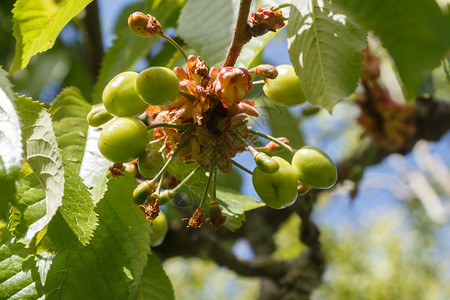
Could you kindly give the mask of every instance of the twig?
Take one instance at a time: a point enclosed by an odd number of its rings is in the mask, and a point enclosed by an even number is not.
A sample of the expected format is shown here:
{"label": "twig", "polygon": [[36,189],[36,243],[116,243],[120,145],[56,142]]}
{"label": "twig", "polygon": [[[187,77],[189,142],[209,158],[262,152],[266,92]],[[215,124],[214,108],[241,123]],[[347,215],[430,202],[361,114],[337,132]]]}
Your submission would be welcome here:
{"label": "twig", "polygon": [[233,38],[231,44],[224,62],[223,67],[230,66],[228,67],[233,67],[240,53],[242,48],[246,43],[250,41],[252,37],[247,30],[247,23],[248,17],[250,10],[251,0],[241,0],[239,10],[238,17]]}

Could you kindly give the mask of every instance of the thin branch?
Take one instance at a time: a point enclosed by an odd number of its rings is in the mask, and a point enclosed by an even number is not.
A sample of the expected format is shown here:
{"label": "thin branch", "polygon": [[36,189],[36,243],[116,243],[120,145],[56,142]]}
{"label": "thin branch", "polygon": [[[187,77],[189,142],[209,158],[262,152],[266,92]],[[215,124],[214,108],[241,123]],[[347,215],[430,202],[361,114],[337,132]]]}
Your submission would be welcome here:
{"label": "thin branch", "polygon": [[251,0],[241,0],[239,10],[238,17],[233,38],[231,45],[228,51],[227,55],[223,64],[223,68],[227,66],[233,67],[240,53],[242,48],[246,43],[250,41],[252,37],[247,29],[247,23],[248,17],[250,10]]}
{"label": "thin branch", "polygon": [[208,254],[215,262],[221,266],[226,266],[230,269],[243,276],[255,276],[259,277],[263,276],[272,278],[274,279],[279,278],[286,273],[288,265],[284,262],[274,260],[268,256],[262,257],[257,257],[251,261],[246,261],[237,259],[232,252],[222,246],[214,235],[205,235],[208,241],[205,245]]}

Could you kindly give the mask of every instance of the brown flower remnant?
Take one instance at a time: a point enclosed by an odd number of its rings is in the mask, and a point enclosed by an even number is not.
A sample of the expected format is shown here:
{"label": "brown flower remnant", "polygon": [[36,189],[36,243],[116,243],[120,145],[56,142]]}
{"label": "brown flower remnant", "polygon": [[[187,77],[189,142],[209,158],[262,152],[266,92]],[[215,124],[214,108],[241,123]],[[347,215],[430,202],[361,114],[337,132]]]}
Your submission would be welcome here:
{"label": "brown flower remnant", "polygon": [[177,153],[181,163],[193,163],[197,162],[204,167],[210,167],[216,159],[221,172],[229,172],[232,167],[231,159],[237,153],[245,150],[245,146],[239,136],[246,139],[248,135],[247,128],[248,116],[259,117],[254,101],[243,100],[252,87],[251,74],[244,69],[227,67],[220,69],[214,68],[208,69],[200,58],[189,55],[185,69],[177,67],[173,70],[179,80],[181,92],[174,101],[164,106],[150,106],[146,113],[153,118],[152,124],[165,123],[186,126],[190,130],[182,130],[175,128],[162,127],[155,129],[154,134],[155,139],[163,139],[168,152],[166,154],[169,158],[177,147],[182,147]]}
{"label": "brown flower remnant", "polygon": [[210,209],[209,214],[210,212],[210,217],[209,219],[210,223],[208,227],[207,226],[207,231],[212,233],[216,232],[221,225],[225,223],[226,219],[226,216],[222,215],[221,212],[219,205],[217,201],[210,203]]}
{"label": "brown flower remnant", "polygon": [[160,211],[159,206],[159,196],[155,194],[152,194],[149,199],[144,205],[140,205],[139,207],[146,217],[146,219],[150,221],[155,219],[159,214]]}
{"label": "brown flower remnant", "polygon": [[159,33],[162,33],[162,29],[160,24],[158,20],[154,17],[148,14],[146,15],[141,12],[134,12],[129,16],[128,20],[128,24],[131,30],[137,35],[143,37],[148,37],[146,38],[152,37]]}
{"label": "brown flower remnant", "polygon": [[250,34],[255,37],[260,36],[270,31],[274,32],[278,29],[282,28],[286,24],[283,22],[284,18],[281,10],[273,10],[274,6],[270,7],[259,7],[257,11],[252,14],[248,22],[249,30]]}
{"label": "brown flower remnant", "polygon": [[114,163],[113,166],[110,167],[109,170],[112,176],[116,179],[120,176],[124,176],[123,172],[125,171],[125,168],[122,163]]}
{"label": "brown flower remnant", "polygon": [[371,53],[369,49],[365,49],[363,52],[364,65],[361,80],[364,90],[364,94],[359,95],[356,101],[361,106],[361,114],[356,121],[365,129],[361,137],[369,136],[380,146],[392,150],[396,150],[403,147],[415,132],[415,124],[414,117],[415,111],[414,107],[399,103],[393,100],[388,90],[380,84],[379,80],[380,74],[380,59]]}
{"label": "brown flower remnant", "polygon": [[182,220],[189,220],[187,227],[199,228],[207,221],[204,217],[204,210],[199,207],[198,207],[191,218],[188,219],[186,218]]}

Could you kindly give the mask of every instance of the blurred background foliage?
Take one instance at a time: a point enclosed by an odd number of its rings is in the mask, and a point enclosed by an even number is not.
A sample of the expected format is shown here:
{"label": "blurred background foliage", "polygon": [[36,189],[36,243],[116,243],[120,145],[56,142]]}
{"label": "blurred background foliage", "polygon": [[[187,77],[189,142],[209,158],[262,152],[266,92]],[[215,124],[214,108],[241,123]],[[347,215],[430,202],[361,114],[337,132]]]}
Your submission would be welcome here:
{"label": "blurred background foliage", "polygon": [[[355,165],[353,170],[361,179],[357,186],[348,179],[330,191],[321,193],[313,214],[313,219],[320,227],[322,247],[326,257],[326,266],[322,284],[313,295],[314,299],[450,299],[450,161],[450,134],[446,133],[438,142],[419,141],[407,155],[395,154],[388,156],[379,163],[370,167]],[[254,124],[255,129],[267,128],[275,135],[291,136],[292,143],[313,145],[323,149],[337,162],[350,158],[360,149],[370,143],[370,139],[360,139],[361,129],[356,122],[360,109],[347,99],[337,105],[332,115],[323,110],[317,110],[306,104],[289,110],[260,100],[259,104],[263,117]],[[64,29],[53,49],[33,57],[26,70],[19,71],[10,78],[17,92],[49,103],[65,87],[73,85],[79,88],[87,99],[91,96],[95,80],[89,73],[83,41],[83,13]],[[258,278],[246,278],[218,265],[202,254],[202,245],[198,245],[198,257],[172,257],[164,261],[165,270],[172,281],[177,299],[257,299],[265,281]],[[265,238],[275,245],[271,255],[275,259],[289,262],[306,249],[299,239],[300,218],[293,213],[281,225],[275,234]],[[0,5],[0,64],[7,70],[11,69],[14,52],[11,15],[14,0],[1,0]],[[105,1],[98,1],[105,51],[111,44],[116,19],[131,1]],[[289,63],[286,44],[286,30],[281,30],[269,43],[258,61],[276,64]],[[423,93],[437,97],[440,101],[450,102],[450,86],[445,69],[441,65],[423,86]],[[251,260],[260,250],[251,245],[245,236],[226,244],[240,260]],[[242,193],[255,196],[249,176],[242,174]],[[221,185],[239,185],[238,176],[221,179]],[[169,57],[155,56],[158,63],[173,64]],[[393,81],[390,73],[384,77],[388,87]],[[257,89],[252,96],[256,99],[264,98]],[[240,156],[238,162],[248,161],[248,157]],[[142,61],[137,68],[142,68],[148,62]],[[264,235],[264,227],[259,227],[259,234]]]}

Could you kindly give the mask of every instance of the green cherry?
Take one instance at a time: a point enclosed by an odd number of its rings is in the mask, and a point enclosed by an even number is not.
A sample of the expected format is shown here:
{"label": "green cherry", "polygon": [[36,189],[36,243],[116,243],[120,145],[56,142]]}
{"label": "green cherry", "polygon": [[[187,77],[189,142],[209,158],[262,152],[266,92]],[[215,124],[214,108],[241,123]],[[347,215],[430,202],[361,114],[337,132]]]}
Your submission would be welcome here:
{"label": "green cherry", "polygon": [[173,71],[164,67],[150,67],[140,72],[136,80],[136,89],[142,100],[148,104],[158,106],[167,104],[175,100],[180,91],[180,85],[177,77]]}
{"label": "green cherry", "polygon": [[304,146],[295,153],[292,161],[292,165],[298,174],[298,179],[304,184],[312,188],[325,189],[331,188],[337,182],[337,170],[335,164],[327,154],[318,148],[310,146]]}
{"label": "green cherry", "polygon": [[293,167],[283,158],[276,156],[271,157],[277,161],[279,165],[279,169],[273,173],[268,173],[263,171],[258,167],[254,168],[252,179],[253,185],[257,193],[263,202],[272,208],[279,209],[287,207],[293,204],[296,199],[298,191],[298,186],[297,173]]}
{"label": "green cherry", "polygon": [[98,142],[98,146],[101,153],[109,160],[116,163],[124,163],[135,159],[145,150],[150,138],[146,127],[144,123],[138,119],[127,117],[123,117],[112,121],[103,128]]}
{"label": "green cherry", "polygon": [[130,72],[124,72],[117,75],[107,84],[103,91],[102,100],[107,111],[116,116],[121,117],[133,117],[142,114],[148,108],[148,104],[143,101],[136,92],[136,79],[139,75],[135,72],[128,71]]}
{"label": "green cherry", "polygon": [[304,93],[299,79],[291,65],[281,65],[276,67],[278,72],[278,76],[274,79],[266,79],[263,88],[265,95],[270,99],[276,103],[286,106],[293,106],[301,104],[305,102],[306,98]]}
{"label": "green cherry", "polygon": [[168,224],[166,215],[161,211],[160,211],[158,215],[155,219],[151,221],[150,234],[150,246],[153,247],[159,246],[163,241],[166,234],[168,230]]}

